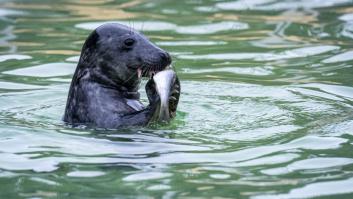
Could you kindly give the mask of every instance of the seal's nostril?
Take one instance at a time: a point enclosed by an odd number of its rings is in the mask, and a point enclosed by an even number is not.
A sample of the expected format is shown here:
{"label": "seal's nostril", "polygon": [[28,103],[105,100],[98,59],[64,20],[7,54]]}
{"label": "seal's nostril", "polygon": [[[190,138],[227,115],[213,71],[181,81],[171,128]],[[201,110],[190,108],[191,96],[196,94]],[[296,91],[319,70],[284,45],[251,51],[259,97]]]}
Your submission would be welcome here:
{"label": "seal's nostril", "polygon": [[167,53],[161,52],[159,54],[162,60],[163,58],[163,60],[166,59],[167,55],[165,54]]}
{"label": "seal's nostril", "polygon": [[171,57],[168,52],[166,52],[167,60],[169,64],[170,64],[172,60]]}
{"label": "seal's nostril", "polygon": [[161,58],[161,59],[164,64],[162,65],[166,64],[164,65],[169,65],[171,62],[171,55],[170,57],[169,53],[165,52],[161,52],[159,53]]}

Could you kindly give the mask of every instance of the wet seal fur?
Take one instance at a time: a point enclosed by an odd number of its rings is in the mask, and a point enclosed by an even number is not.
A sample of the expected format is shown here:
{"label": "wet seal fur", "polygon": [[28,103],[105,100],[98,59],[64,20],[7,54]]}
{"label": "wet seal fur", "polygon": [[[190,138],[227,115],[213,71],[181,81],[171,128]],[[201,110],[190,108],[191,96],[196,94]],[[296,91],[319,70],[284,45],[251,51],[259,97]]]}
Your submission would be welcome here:
{"label": "wet seal fur", "polygon": [[[134,30],[126,26],[116,23],[108,23],[99,27],[90,34],[84,43],[78,65],[72,79],[63,120],[67,123],[73,125],[84,125],[93,127],[114,129],[116,128],[130,126],[144,126],[154,121],[158,120],[161,109],[161,101],[153,75],[167,68],[171,63],[171,58],[169,54],[149,41],[145,36]],[[168,108],[169,116],[174,118],[179,99],[180,83],[175,73],[168,78],[171,82],[169,91]],[[140,97],[138,90],[141,81],[141,77],[151,77],[145,87],[149,102],[147,108],[139,101]]]}

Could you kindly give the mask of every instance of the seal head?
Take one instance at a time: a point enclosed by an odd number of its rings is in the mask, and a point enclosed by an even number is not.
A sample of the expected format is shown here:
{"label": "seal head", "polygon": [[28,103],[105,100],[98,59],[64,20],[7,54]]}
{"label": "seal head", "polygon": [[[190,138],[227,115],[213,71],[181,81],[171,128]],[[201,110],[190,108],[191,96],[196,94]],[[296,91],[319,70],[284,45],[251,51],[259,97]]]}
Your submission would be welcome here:
{"label": "seal head", "polygon": [[110,23],[98,27],[87,39],[83,47],[79,65],[78,66],[80,71],[87,71],[84,69],[89,69],[92,77],[97,81],[110,86],[116,86],[121,89],[130,92],[136,92],[141,79],[140,76],[148,76],[150,72],[156,72],[162,70],[171,64],[171,58],[169,54],[152,43],[143,35],[130,28],[117,23]]}

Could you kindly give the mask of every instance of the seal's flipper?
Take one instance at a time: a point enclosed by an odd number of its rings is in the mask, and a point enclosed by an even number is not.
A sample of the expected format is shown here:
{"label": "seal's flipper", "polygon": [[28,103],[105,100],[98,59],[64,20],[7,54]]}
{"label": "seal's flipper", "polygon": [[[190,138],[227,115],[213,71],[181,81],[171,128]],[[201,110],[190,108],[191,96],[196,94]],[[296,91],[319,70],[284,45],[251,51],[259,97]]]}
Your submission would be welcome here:
{"label": "seal's flipper", "polygon": [[169,101],[169,109],[171,117],[172,118],[174,118],[176,116],[176,112],[179,100],[181,89],[180,82],[178,76],[176,76],[175,82],[173,86],[172,87],[170,96]]}

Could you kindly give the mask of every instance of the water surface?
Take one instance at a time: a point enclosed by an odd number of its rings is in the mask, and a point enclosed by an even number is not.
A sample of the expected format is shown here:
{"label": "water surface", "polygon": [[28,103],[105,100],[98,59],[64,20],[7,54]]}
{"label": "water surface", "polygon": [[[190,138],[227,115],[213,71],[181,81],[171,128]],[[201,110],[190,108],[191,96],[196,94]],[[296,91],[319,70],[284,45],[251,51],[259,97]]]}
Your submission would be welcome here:
{"label": "water surface", "polygon": [[[353,0],[298,1],[292,0],[255,0],[221,1],[209,0],[161,1],[143,0],[125,1],[103,0],[81,1],[5,0],[0,2],[0,198],[249,198],[256,199],[279,198],[349,198],[353,197],[353,25]],[[71,79],[83,43],[90,31],[101,24],[112,21],[119,22],[141,31],[153,41],[173,55],[173,64],[182,82],[182,93],[176,119],[170,125],[147,128],[138,128],[110,131],[69,128],[61,120]],[[145,95],[142,101],[147,102]]]}

